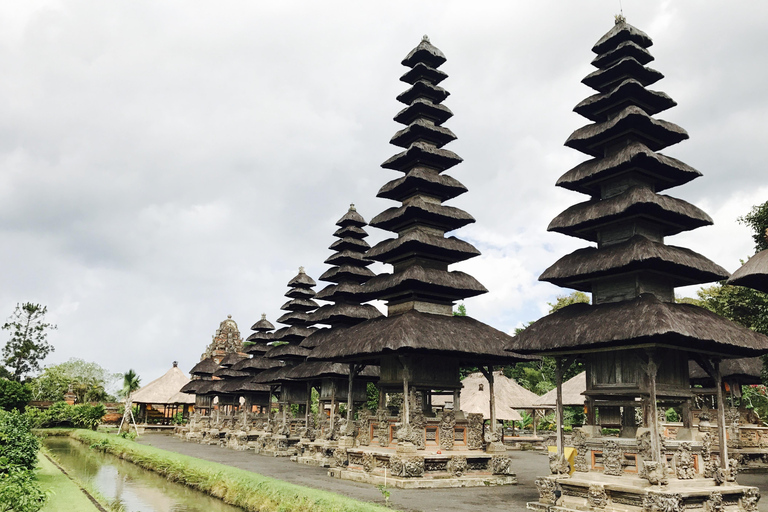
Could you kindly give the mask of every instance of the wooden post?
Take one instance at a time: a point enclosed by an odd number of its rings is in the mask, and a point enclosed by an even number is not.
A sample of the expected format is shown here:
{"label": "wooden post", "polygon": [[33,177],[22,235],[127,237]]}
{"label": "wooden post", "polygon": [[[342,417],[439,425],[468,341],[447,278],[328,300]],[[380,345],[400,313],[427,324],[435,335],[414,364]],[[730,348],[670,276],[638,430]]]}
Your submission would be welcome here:
{"label": "wooden post", "polygon": [[335,409],[336,387],[336,381],[332,379],[331,384],[331,395],[330,408],[329,427],[331,431],[333,431],[335,418]]}
{"label": "wooden post", "polygon": [[536,437],[537,437],[536,421],[536,409],[532,409],[532,416],[533,436]]}
{"label": "wooden post", "polygon": [[691,417],[691,400],[687,400],[681,405],[683,428],[690,429],[692,424]]}
{"label": "wooden post", "polygon": [[348,423],[352,421],[353,405],[353,385],[355,374],[355,364],[349,364],[348,388],[347,405],[347,413],[346,415]]}
{"label": "wooden post", "polygon": [[386,393],[383,388],[380,387],[378,388],[379,392],[379,396],[378,409],[382,409],[386,407]]}
{"label": "wooden post", "polygon": [[659,441],[658,415],[656,389],[656,380],[658,369],[654,353],[649,351],[648,354],[648,362],[646,368],[646,372],[649,378],[649,422],[651,441],[651,450],[652,460],[656,462],[661,462],[661,457]]}
{"label": "wooden post", "polygon": [[564,455],[563,409],[562,386],[564,367],[564,361],[562,357],[555,358],[556,403],[556,415],[555,415],[557,434],[556,441],[558,457],[563,457]]}
{"label": "wooden post", "polygon": [[410,400],[409,377],[407,365],[404,364],[403,373],[403,394],[404,416],[404,421],[406,425],[410,425]]}
{"label": "wooden post", "polygon": [[460,389],[455,389],[453,392],[453,408],[454,412],[458,412],[461,408],[460,397]]}
{"label": "wooden post", "polygon": [[492,434],[496,432],[496,420],[495,401],[494,384],[493,367],[494,366],[490,365],[486,368],[482,366],[479,367],[488,382],[489,386],[489,405],[491,430]]}
{"label": "wooden post", "polygon": [[718,437],[720,456],[720,466],[725,470],[729,468],[728,459],[728,451],[726,435],[725,408],[725,403],[723,389],[722,375],[720,369],[720,359],[712,359],[712,365],[714,372],[714,377],[717,395]]}
{"label": "wooden post", "polygon": [[312,389],[312,385],[309,380],[307,383],[307,394],[308,394],[306,402],[305,421],[305,427],[309,428],[310,424],[309,421],[311,413]]}

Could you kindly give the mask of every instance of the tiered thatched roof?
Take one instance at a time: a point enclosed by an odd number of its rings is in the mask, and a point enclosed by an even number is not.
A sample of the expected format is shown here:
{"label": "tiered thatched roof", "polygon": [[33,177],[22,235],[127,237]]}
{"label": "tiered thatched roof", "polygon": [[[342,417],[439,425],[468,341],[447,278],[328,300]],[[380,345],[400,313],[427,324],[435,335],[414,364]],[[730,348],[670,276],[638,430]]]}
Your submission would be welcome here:
{"label": "tiered thatched roof", "polygon": [[395,121],[406,126],[393,136],[390,142],[404,150],[383,163],[381,167],[405,174],[383,186],[377,196],[401,202],[371,219],[371,226],[394,232],[398,236],[380,242],[366,253],[367,258],[393,265],[393,272],[380,274],[363,283],[366,298],[387,301],[388,317],[369,320],[340,332],[328,333],[309,359],[378,362],[384,356],[411,351],[419,351],[476,359],[504,360],[503,344],[510,339],[507,335],[469,318],[459,319],[452,316],[452,306],[455,301],[488,292],[474,277],[462,272],[448,270],[449,265],[481,254],[471,244],[444,234],[473,222],[474,218],[466,212],[442,203],[465,192],[467,188],[444,172],[463,161],[458,155],[444,147],[457,137],[443,125],[453,114],[442,103],[450,93],[438,85],[448,76],[439,68],[446,60],[444,54],[425,37],[401,63],[410,69],[400,78],[411,87],[396,98],[407,106],[395,116]]}
{"label": "tiered thatched roof", "polygon": [[195,400],[191,395],[180,392],[184,386],[191,382],[189,378],[180,370],[175,361],[173,366],[162,376],[152,381],[132,394],[131,399],[134,404],[194,404]]}
{"label": "tiered thatched roof", "polygon": [[708,351],[728,357],[754,355],[768,349],[768,339],[695,306],[674,303],[674,287],[725,280],[729,272],[694,251],[665,244],[665,237],[713,223],[702,210],[678,198],[657,194],[662,190],[676,187],[700,176],[698,170],[656,152],[688,138],[685,129],[652,116],[676,105],[665,93],[646,89],[664,76],[644,65],[654,59],[647,49],[653,44],[647,35],[619,18],[613,28],[594,46],[596,70],[582,81],[598,93],[579,103],[574,111],[592,121],[569,136],[566,145],[594,157],[562,175],[556,185],[590,195],[590,200],[570,207],[554,219],[548,229],[598,244],[566,255],[542,273],[540,280],[593,294],[593,305],[578,304],[569,306],[534,323],[517,336],[509,349],[529,353],[572,353],[602,347],[671,346],[690,351]]}
{"label": "tiered thatched roof", "polygon": [[741,267],[735,272],[727,282],[728,284],[749,287],[768,294],[768,250],[764,250],[754,255]]}

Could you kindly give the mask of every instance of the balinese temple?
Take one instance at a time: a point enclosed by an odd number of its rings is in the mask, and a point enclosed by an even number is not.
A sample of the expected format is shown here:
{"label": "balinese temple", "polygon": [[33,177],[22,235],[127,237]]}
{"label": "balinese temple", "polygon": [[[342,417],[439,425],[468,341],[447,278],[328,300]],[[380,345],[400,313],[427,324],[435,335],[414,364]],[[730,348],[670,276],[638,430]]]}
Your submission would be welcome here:
{"label": "balinese temple", "polygon": [[[694,205],[659,192],[685,184],[701,175],[696,169],[658,152],[689,137],[681,127],[653,117],[676,104],[668,95],[646,88],[662,78],[661,73],[646,66],[653,58],[648,50],[653,41],[619,16],[614,27],[593,46],[595,70],[581,82],[597,91],[573,109],[591,122],[570,135],[565,145],[592,157],[564,174],[556,185],[588,195],[590,199],[569,208],[553,220],[548,229],[597,244],[565,256],[542,273],[540,280],[592,294],[592,304],[573,304],[541,319],[517,335],[509,347],[517,352],[555,356],[558,370],[557,386],[561,389],[563,372],[577,356],[586,366],[586,426],[574,431],[575,461],[571,469],[563,456],[562,427],[557,432],[558,453],[549,462],[553,474],[536,480],[540,501],[528,504],[529,509],[553,511],[599,510],[612,511],[732,510],[755,511],[759,495],[757,488],[738,486],[722,428],[702,430],[691,426],[690,407],[689,359],[695,359],[714,380],[718,403],[724,403],[720,361],[725,358],[755,356],[768,351],[768,338],[697,306],[675,303],[674,288],[726,279],[727,271],[690,249],[665,244],[666,237],[712,223],[710,218]],[[661,438],[658,407],[682,407],[684,421],[674,441]],[[612,418],[621,428],[619,437],[603,437],[600,422]],[[712,445],[719,445],[720,457],[713,455]],[[562,416],[562,401],[558,396],[557,411]],[[722,406],[718,424],[724,425]]]}
{"label": "balinese temple", "polygon": [[442,203],[468,191],[460,182],[444,173],[463,160],[444,146],[457,137],[443,125],[453,114],[443,103],[449,93],[439,85],[448,75],[438,69],[447,59],[426,37],[401,62],[409,69],[400,79],[411,86],[396,98],[406,106],[394,118],[406,127],[396,133],[390,142],[404,150],[381,165],[400,175],[382,187],[377,195],[401,203],[372,218],[371,225],[397,234],[368,250],[365,258],[393,265],[392,273],[379,274],[363,284],[364,300],[386,300],[388,316],[366,321],[344,329],[333,329],[308,358],[344,363],[380,365],[379,389],[384,393],[403,393],[406,398],[398,413],[393,414],[383,402],[375,417],[358,419],[358,446],[346,449],[346,459],[331,471],[344,478],[383,483],[386,469],[389,484],[401,487],[475,485],[516,482],[509,457],[500,450],[494,456],[483,449],[487,445],[499,446],[490,431],[486,444],[482,415],[465,415],[459,410],[435,415],[430,404],[432,391],[453,391],[458,396],[461,386],[459,370],[462,366],[504,364],[517,360],[502,349],[511,337],[469,317],[452,316],[454,302],[488,292],[484,287],[468,273],[448,270],[449,265],[477,256],[480,252],[467,242],[445,234],[475,221],[470,214]]}
{"label": "balinese temple", "polygon": [[274,325],[266,319],[266,314],[262,314],[261,319],[250,328],[253,332],[246,340],[244,351],[251,356],[233,365],[233,370],[246,372],[249,376],[241,380],[236,390],[244,399],[244,410],[251,413],[265,414],[269,412],[271,397],[269,385],[254,382],[254,378],[263,371],[282,366],[281,362],[263,356],[269,349],[268,344],[274,340],[274,335],[271,331],[275,329]]}
{"label": "balinese temple", "polygon": [[225,415],[230,415],[239,411],[240,407],[240,394],[237,390],[243,381],[251,376],[248,372],[235,369],[232,367],[242,361],[249,359],[248,356],[242,353],[228,353],[221,362],[218,369],[214,372],[213,377],[218,380],[214,381],[213,392],[218,396],[218,410]]}
{"label": "balinese temple", "polygon": [[227,319],[221,322],[219,327],[216,331],[211,342],[201,356],[200,362],[189,371],[193,379],[180,390],[185,393],[195,394],[196,398],[195,405],[195,411],[200,414],[209,415],[215,398],[220,391],[220,384],[212,377],[218,369],[220,364],[228,354],[241,353],[243,349],[242,340],[236,323],[229,314]]}
{"label": "balinese temple", "polygon": [[[301,416],[306,414],[305,408],[308,400],[308,390],[305,382],[298,382],[287,378],[286,373],[289,368],[303,362],[309,353],[309,349],[301,347],[300,343],[309,335],[317,330],[310,314],[319,306],[313,299],[316,292],[312,289],[317,283],[305,273],[304,268],[300,266],[299,273],[288,282],[289,291],[285,294],[290,300],[280,307],[286,312],[276,321],[287,326],[277,330],[274,334],[273,344],[262,357],[285,363],[285,366],[264,371],[252,378],[252,382],[270,385],[275,392],[279,389],[279,403],[282,427],[281,435],[289,435],[288,413],[292,404],[299,404]],[[292,421],[290,428],[295,429],[296,424]]]}

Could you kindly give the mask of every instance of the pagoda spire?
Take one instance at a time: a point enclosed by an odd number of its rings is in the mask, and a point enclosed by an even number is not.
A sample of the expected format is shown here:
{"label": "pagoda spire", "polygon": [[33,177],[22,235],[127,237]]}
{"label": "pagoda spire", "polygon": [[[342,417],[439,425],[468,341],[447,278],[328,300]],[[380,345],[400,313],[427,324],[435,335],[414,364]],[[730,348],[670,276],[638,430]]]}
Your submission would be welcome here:
{"label": "pagoda spire", "polygon": [[372,219],[370,225],[396,233],[398,237],[382,241],[367,252],[366,258],[394,265],[393,274],[381,274],[364,283],[368,297],[387,301],[389,316],[414,309],[425,312],[451,315],[454,301],[486,293],[486,289],[470,275],[456,271],[448,271],[448,265],[480,255],[474,246],[455,237],[445,237],[445,233],[474,222],[474,217],[459,209],[443,205],[445,201],[466,192],[466,188],[456,180],[442,173],[463,161],[458,155],[443,147],[457,137],[442,124],[454,114],[442,103],[450,93],[438,85],[448,76],[439,67],[447,60],[425,35],[420,44],[409,53],[401,63],[410,69],[399,79],[412,86],[396,98],[407,106],[393,118],[407,127],[395,133],[390,142],[404,150],[383,163],[381,167],[402,172],[403,176],[387,183],[380,190],[377,196],[399,201],[401,206],[388,209]]}
{"label": "pagoda spire", "polygon": [[316,285],[315,281],[307,275],[303,267],[299,267],[299,273],[288,282],[289,291],[284,295],[291,299],[279,308],[287,312],[276,321],[288,326],[275,331],[272,341],[285,342],[286,344],[271,347],[266,353],[264,357],[284,360],[303,361],[309,351],[298,346],[304,338],[317,330],[313,325],[311,314],[319,305],[313,300],[315,292],[312,288]]}
{"label": "pagoda spire", "polygon": [[699,177],[700,173],[678,160],[662,155],[659,151],[688,138],[686,131],[675,124],[652,117],[676,104],[667,94],[646,88],[664,77],[661,73],[646,66],[653,58],[648,49],[653,43],[647,35],[618,17],[614,26],[592,47],[597,56],[592,62],[597,69],[581,81],[598,92],[579,103],[573,110],[593,122],[574,131],[564,144],[593,158],[566,172],[557,182],[558,186],[588,194],[592,198],[567,209],[553,220],[548,229],[597,243],[597,247],[580,249],[562,258],[544,272],[539,280],[591,293],[595,304],[623,301],[648,293],[665,302],[674,302],[674,287],[706,283],[727,278],[727,271],[696,252],[665,244],[665,237],[713,223],[705,212],[685,201],[657,193]]}
{"label": "pagoda spire", "polygon": [[[333,304],[323,305],[312,314],[312,320],[317,323],[329,325],[333,327],[346,327],[371,319],[380,317],[381,313],[373,306],[361,304],[365,299],[361,285],[376,275],[367,267],[374,262],[365,258],[365,253],[371,247],[364,240],[368,235],[364,228],[368,224],[357,211],[353,203],[336,224],[339,228],[334,234],[338,239],[328,248],[336,252],[325,261],[333,266],[320,276],[320,280],[331,283],[316,294],[315,299],[332,302]],[[301,345],[310,349],[305,343]]]}

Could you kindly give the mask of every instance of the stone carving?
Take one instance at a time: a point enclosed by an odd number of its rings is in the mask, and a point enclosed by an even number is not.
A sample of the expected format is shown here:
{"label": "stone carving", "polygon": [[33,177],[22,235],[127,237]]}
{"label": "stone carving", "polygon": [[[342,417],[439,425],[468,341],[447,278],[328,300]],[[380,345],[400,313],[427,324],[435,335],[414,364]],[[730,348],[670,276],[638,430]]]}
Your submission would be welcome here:
{"label": "stone carving", "polygon": [[645,461],[640,476],[648,480],[651,485],[664,485],[668,484],[667,467],[666,463],[661,463],[654,461]]}
{"label": "stone carving", "polygon": [[587,460],[587,448],[586,435],[582,429],[578,428],[573,430],[572,441],[573,448],[576,448],[576,454],[574,460],[574,470],[578,472],[589,472],[589,466]]}
{"label": "stone carving", "polygon": [[376,413],[376,419],[377,423],[376,434],[380,446],[385,447],[389,446],[389,424],[388,420],[389,416],[389,411],[386,409],[378,409]]}
{"label": "stone carving", "polygon": [[608,497],[604,487],[599,484],[590,484],[588,492],[587,500],[589,505],[592,509],[603,509],[607,506],[608,502]]}
{"label": "stone carving", "polygon": [[447,464],[447,468],[448,472],[452,474],[456,477],[460,477],[467,472],[468,468],[468,464],[466,456],[454,456],[449,460]]}
{"label": "stone carving", "polygon": [[425,450],[425,430],[426,420],[422,410],[419,410],[412,414],[411,426],[413,433],[410,441],[420,450]]}
{"label": "stone carving", "polygon": [[682,442],[674,456],[675,469],[676,475],[678,479],[693,479],[695,475],[694,457],[691,451],[691,443],[687,442]]}
{"label": "stone carving", "polygon": [[403,457],[395,455],[390,458],[389,467],[390,471],[393,476],[410,477],[419,477],[423,476],[425,469],[424,459],[421,457]]}
{"label": "stone carving", "polygon": [[[419,439],[419,433],[412,425],[403,423],[398,428],[395,433],[395,436],[398,440],[398,444],[403,443],[411,443],[418,446]],[[423,444],[423,438],[422,441]]]}
{"label": "stone carving", "polygon": [[564,456],[556,453],[549,453],[549,466],[551,474],[560,475],[568,475],[570,472],[570,466],[568,462]]}
{"label": "stone carving", "polygon": [[707,423],[711,421],[711,418],[710,413],[708,408],[703,408],[699,414],[699,422],[707,422]]}
{"label": "stone carving", "polygon": [[469,413],[467,416],[468,424],[467,441],[468,449],[483,449],[483,415],[476,413]]}
{"label": "stone carving", "polygon": [[362,456],[362,465],[365,472],[368,473],[372,472],[375,467],[375,458],[373,453],[365,452]]}
{"label": "stone carving", "polygon": [[555,481],[547,478],[540,478],[535,480],[535,484],[539,494],[539,502],[548,505],[555,505],[557,501],[556,490],[557,486]]}
{"label": "stone carving", "polygon": [[492,474],[497,475],[513,475],[515,474],[512,468],[512,461],[510,457],[505,455],[493,455],[490,462],[490,467]]}
{"label": "stone carving", "polygon": [[347,450],[343,448],[338,448],[333,451],[333,463],[334,467],[344,467],[348,465]]}
{"label": "stone carving", "polygon": [[710,493],[708,500],[704,504],[704,508],[705,512],[725,512],[725,506],[723,501],[723,497],[721,493],[717,491],[714,491]]}
{"label": "stone carving", "polygon": [[739,507],[746,512],[758,512],[758,502],[761,496],[759,490],[753,487],[752,488],[748,488],[740,498],[739,501]]}
{"label": "stone carving", "polygon": [[680,493],[664,493],[650,492],[643,498],[643,512],[680,512],[683,508],[683,499]]}
{"label": "stone carving", "polygon": [[454,430],[456,422],[455,417],[455,413],[452,409],[447,411],[444,411],[439,425],[439,444],[441,449],[446,450],[452,450],[454,445]]}
{"label": "stone carving", "polygon": [[368,409],[364,408],[358,415],[358,419],[356,427],[357,431],[357,435],[356,439],[359,446],[370,446],[370,427],[372,416]]}
{"label": "stone carving", "polygon": [[623,471],[621,462],[622,452],[616,441],[610,440],[604,442],[603,449],[603,455],[604,475],[620,476]]}

